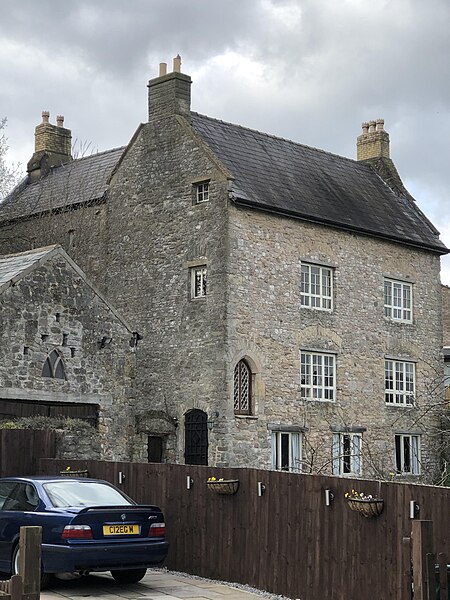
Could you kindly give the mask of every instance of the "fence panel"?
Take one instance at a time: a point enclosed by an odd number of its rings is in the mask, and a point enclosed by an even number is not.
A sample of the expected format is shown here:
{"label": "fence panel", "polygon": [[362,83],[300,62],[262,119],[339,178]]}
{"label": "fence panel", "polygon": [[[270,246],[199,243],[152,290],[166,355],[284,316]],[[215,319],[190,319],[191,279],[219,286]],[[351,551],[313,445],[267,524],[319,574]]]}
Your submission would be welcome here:
{"label": "fence panel", "polygon": [[[410,588],[405,573],[408,568],[408,546],[403,539],[411,537],[410,501],[414,501],[419,507],[420,519],[433,520],[433,545],[436,551],[450,553],[450,489],[424,486],[268,471],[167,464],[112,463],[95,461],[71,461],[43,460],[40,465],[43,473],[56,473],[70,463],[73,468],[90,470],[88,475],[108,480],[117,485],[119,470],[126,475],[120,487],[139,502],[159,504],[165,513],[168,538],[171,544],[167,566],[172,569],[220,580],[244,583],[270,592],[304,600],[331,598],[335,600],[366,600],[392,598],[399,600],[411,600]],[[345,493],[353,488],[384,499],[384,510],[380,516],[367,518],[349,508]],[[219,495],[207,488],[206,480],[210,477],[240,480],[239,490],[233,495]],[[325,492],[328,488],[335,497],[328,507],[325,502]],[[258,496],[258,481],[264,483],[266,490],[262,496]],[[190,490],[187,485],[187,476],[191,479]]]}

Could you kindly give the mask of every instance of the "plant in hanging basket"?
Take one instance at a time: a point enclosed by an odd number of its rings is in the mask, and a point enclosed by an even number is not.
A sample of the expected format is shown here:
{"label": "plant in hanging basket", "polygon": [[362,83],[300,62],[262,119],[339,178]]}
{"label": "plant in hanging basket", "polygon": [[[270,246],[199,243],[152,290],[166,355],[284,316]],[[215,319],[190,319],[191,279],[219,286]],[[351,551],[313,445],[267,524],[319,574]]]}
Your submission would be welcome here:
{"label": "plant in hanging basket", "polygon": [[214,477],[212,477],[207,480],[207,485],[208,489],[215,493],[220,494],[231,495],[235,494],[238,490],[239,486],[239,480],[233,480],[217,479]]}
{"label": "plant in hanging basket", "polygon": [[384,500],[370,495],[366,495],[352,490],[351,493],[346,493],[345,496],[347,500],[349,508],[354,511],[359,513],[365,517],[370,518],[378,516],[383,512],[384,506]]}
{"label": "plant in hanging basket", "polygon": [[88,470],[80,470],[78,469],[74,470],[69,467],[67,467],[64,471],[60,471],[60,475],[68,477],[88,477]]}

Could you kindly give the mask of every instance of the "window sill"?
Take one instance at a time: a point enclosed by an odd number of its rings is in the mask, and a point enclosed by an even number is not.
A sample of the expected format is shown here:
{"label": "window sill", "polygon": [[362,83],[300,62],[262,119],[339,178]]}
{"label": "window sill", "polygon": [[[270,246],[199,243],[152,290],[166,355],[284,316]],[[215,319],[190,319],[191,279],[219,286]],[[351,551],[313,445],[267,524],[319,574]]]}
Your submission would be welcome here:
{"label": "window sill", "polygon": [[239,420],[245,420],[254,421],[258,420],[258,417],[254,415],[247,415],[235,414],[234,417]]}
{"label": "window sill", "polygon": [[408,409],[412,409],[417,408],[417,406],[413,404],[397,404],[387,403],[386,401],[385,405],[386,407],[393,408]]}
{"label": "window sill", "polygon": [[407,325],[411,326],[414,325],[414,321],[400,320],[399,320],[384,316],[385,323],[386,322],[395,325],[402,326]]}

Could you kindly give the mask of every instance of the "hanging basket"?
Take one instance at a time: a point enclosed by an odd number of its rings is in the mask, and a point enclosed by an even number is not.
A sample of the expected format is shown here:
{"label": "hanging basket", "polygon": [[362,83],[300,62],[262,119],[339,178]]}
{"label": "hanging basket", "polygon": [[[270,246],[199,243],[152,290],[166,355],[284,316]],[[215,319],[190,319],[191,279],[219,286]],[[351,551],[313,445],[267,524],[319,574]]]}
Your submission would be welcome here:
{"label": "hanging basket", "polygon": [[347,500],[349,508],[354,511],[359,513],[365,517],[368,518],[376,517],[382,514],[384,507],[384,499],[361,499],[351,498]]}
{"label": "hanging basket", "polygon": [[88,470],[65,470],[63,471],[59,471],[61,476],[77,478],[82,477],[88,477]]}
{"label": "hanging basket", "polygon": [[239,485],[239,480],[211,480],[207,482],[207,486],[209,490],[217,494],[233,495],[238,491]]}

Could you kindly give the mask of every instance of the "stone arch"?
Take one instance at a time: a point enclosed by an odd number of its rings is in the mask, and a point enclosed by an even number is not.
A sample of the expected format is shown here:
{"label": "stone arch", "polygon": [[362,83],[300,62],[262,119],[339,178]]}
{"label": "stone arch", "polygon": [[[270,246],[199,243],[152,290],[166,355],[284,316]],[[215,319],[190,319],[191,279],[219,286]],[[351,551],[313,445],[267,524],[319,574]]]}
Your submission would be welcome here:
{"label": "stone arch", "polygon": [[[233,356],[231,363],[231,371],[229,396],[233,414],[242,417],[250,416],[254,417],[263,412],[263,404],[265,392],[265,387],[262,380],[261,371],[261,364],[258,358],[254,352],[247,350],[242,350]],[[236,410],[236,370],[241,362],[248,366],[250,373],[250,386],[249,411],[244,411]]]}

